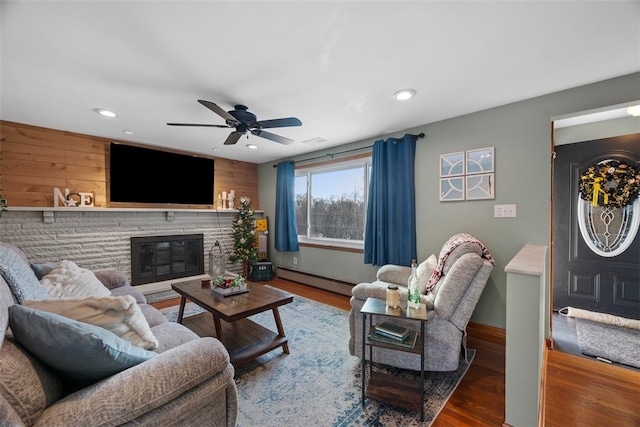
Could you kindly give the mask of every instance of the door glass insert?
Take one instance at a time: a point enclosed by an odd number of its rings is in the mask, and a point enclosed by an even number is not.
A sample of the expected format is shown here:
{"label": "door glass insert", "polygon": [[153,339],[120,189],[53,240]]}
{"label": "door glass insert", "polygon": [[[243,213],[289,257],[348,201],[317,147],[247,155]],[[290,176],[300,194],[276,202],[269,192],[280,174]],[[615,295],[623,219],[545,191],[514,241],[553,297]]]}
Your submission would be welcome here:
{"label": "door glass insert", "polygon": [[588,168],[580,177],[577,218],[581,235],[588,247],[599,256],[610,257],[622,254],[631,244],[634,240],[640,224],[640,199],[633,200],[637,197],[638,187],[638,172],[626,163],[607,158]]}
{"label": "door glass insert", "polygon": [[607,206],[595,206],[590,202],[578,197],[578,222],[581,235],[588,247],[595,253],[604,257],[612,257],[623,253],[631,244],[634,240],[640,224],[640,199],[622,208],[618,208]]}

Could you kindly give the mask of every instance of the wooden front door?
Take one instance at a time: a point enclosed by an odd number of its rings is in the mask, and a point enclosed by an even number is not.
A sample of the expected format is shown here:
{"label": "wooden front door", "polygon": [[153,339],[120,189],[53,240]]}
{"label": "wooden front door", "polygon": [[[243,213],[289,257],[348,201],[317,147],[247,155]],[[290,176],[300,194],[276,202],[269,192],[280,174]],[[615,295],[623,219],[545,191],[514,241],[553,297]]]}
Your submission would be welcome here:
{"label": "wooden front door", "polygon": [[[553,194],[553,309],[557,311],[567,306],[632,318],[640,319],[640,231],[630,240],[637,226],[637,220],[640,216],[640,202],[636,202],[625,210],[607,207],[600,208],[587,215],[585,211],[591,212],[591,202],[580,201],[579,190],[580,176],[591,166],[607,160],[621,161],[640,170],[640,134],[624,136],[564,145],[555,147]],[[598,225],[589,221],[604,223],[606,230],[598,230]],[[619,230],[623,230],[617,241],[613,234]]]}

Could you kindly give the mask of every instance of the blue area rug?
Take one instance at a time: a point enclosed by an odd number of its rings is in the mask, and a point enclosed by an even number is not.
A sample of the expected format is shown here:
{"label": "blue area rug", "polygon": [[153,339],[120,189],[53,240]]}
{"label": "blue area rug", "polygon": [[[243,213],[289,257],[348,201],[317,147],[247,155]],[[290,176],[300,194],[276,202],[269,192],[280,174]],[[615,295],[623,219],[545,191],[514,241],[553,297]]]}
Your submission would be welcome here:
{"label": "blue area rug", "polygon": [[[420,422],[418,413],[367,399],[363,408],[361,401],[361,366],[359,358],[350,355],[348,350],[349,330],[347,312],[295,295],[293,303],[283,306],[279,310],[291,350],[289,356],[278,349],[236,369],[236,382],[239,396],[237,427],[275,426],[381,426],[390,427],[429,426],[440,412],[470,366],[462,361],[458,370],[450,373],[425,372],[425,422]],[[269,311],[252,316],[252,320],[272,330],[276,330],[273,314]],[[419,378],[419,373],[376,365],[376,370],[391,371],[398,375]],[[177,307],[162,310],[169,320],[177,318]],[[195,314],[202,311],[188,303],[184,313]],[[475,350],[470,350],[469,360],[473,360]]]}
{"label": "blue area rug", "polygon": [[[185,305],[185,309],[183,317],[187,317],[195,315],[206,311],[193,302],[187,302]],[[166,308],[160,309],[164,316],[171,322],[176,322],[178,317],[179,305]]]}

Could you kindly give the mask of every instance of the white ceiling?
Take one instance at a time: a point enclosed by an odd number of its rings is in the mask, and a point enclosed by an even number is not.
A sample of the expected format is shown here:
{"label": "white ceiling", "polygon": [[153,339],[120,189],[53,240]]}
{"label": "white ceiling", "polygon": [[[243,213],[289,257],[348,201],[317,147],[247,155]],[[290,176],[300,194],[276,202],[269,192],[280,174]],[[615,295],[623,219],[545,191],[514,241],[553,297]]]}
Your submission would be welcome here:
{"label": "white ceiling", "polygon": [[[1,36],[0,119],[256,163],[268,162],[360,140],[375,138],[437,121],[626,74],[640,70],[640,1],[253,1],[4,1],[0,2]],[[209,100],[230,111],[235,104],[244,104],[262,120],[293,116],[302,120],[302,127],[269,129],[273,133],[295,140],[294,144],[284,145],[252,135],[233,146],[222,145],[231,129],[170,127],[167,122],[224,124],[224,120],[198,103],[197,99]],[[391,98],[394,92],[403,88],[415,89],[418,96],[401,103]],[[94,107],[114,110],[119,116],[110,120],[96,114]],[[246,148],[248,142],[260,146],[256,151]]]}

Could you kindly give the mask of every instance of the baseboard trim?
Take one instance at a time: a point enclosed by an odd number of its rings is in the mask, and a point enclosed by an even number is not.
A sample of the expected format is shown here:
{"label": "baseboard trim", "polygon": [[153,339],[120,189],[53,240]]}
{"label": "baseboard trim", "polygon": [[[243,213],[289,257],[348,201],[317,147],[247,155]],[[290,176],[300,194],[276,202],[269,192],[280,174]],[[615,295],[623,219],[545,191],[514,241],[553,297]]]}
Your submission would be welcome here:
{"label": "baseboard trim", "polygon": [[352,288],[355,284],[347,282],[301,271],[278,267],[277,270],[277,277],[283,279],[310,286],[325,290],[350,297]]}
{"label": "baseboard trim", "polygon": [[543,350],[541,375],[540,384],[539,410],[538,417],[538,427],[544,427],[545,423],[546,413],[546,396],[547,374],[547,358],[549,350],[549,347],[545,347]]}
{"label": "baseboard trim", "polygon": [[467,331],[468,335],[473,337],[504,346],[506,345],[506,330],[501,328],[496,327],[475,322],[469,322],[467,326]]}
{"label": "baseboard trim", "polygon": [[171,290],[171,284],[173,284],[186,281],[195,280],[206,278],[210,278],[209,274],[199,275],[186,277],[170,280],[139,285],[135,285],[134,288],[139,291],[146,295],[147,294],[164,291]]}

